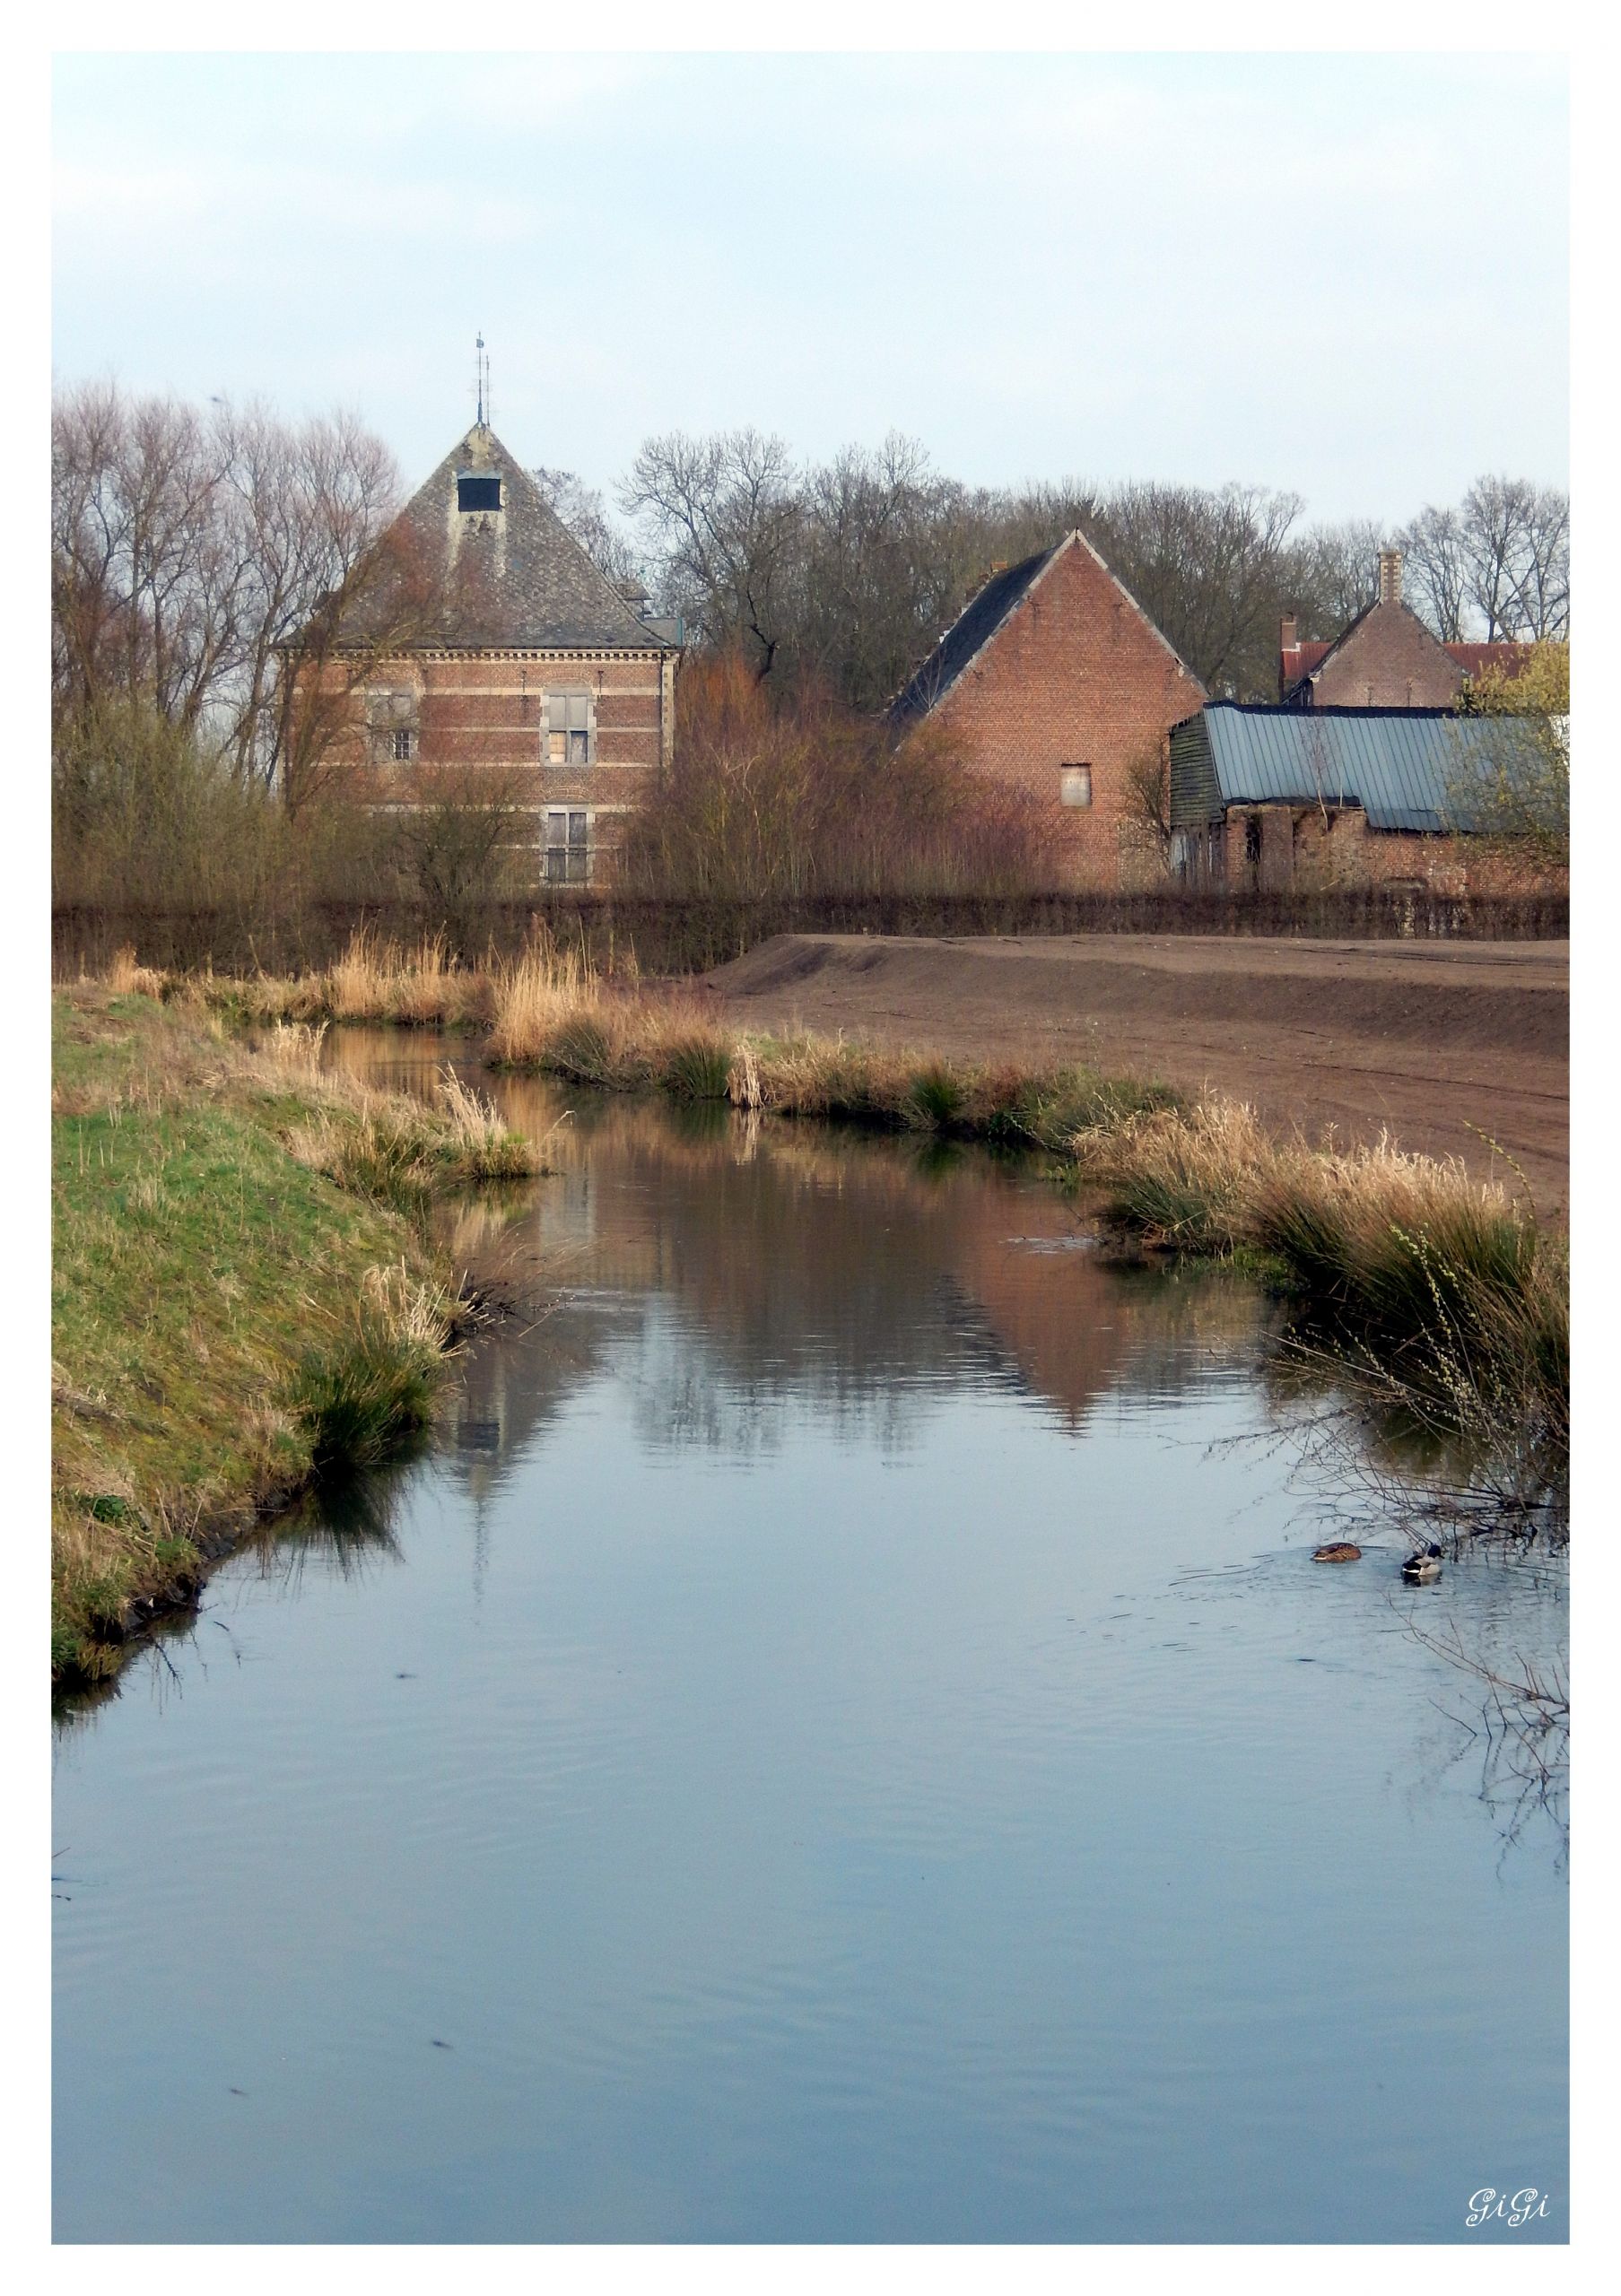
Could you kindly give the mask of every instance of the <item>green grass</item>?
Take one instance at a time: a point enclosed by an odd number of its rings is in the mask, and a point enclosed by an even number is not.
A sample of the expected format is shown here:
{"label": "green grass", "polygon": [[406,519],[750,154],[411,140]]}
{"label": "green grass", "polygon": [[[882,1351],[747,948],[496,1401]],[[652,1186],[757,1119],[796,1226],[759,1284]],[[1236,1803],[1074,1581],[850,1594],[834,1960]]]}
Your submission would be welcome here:
{"label": "green grass", "polygon": [[[458,1182],[509,1155],[485,1111],[415,1107],[363,1096],[231,1044],[197,1016],[147,998],[82,989],[54,999],[53,1228],[53,1674],[69,1683],[112,1672],[129,1632],[153,1609],[185,1596],[231,1536],[320,1471],[373,1461],[424,1421],[455,1318],[440,1267],[401,1201],[430,1182]],[[411,1187],[364,1143],[397,1135],[414,1142]],[[309,1150],[309,1135],[364,1151],[328,1170]]]}

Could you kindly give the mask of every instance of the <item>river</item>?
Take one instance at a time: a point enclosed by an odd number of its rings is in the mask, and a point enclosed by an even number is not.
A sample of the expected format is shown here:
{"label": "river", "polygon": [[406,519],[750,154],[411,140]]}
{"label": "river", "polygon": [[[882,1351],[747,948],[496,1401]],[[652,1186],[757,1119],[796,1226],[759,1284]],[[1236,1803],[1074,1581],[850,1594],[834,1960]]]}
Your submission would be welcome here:
{"label": "river", "polygon": [[[1370,1501],[1362,1563],[1314,1565],[1328,1497],[1263,1367],[1269,1309],[1220,1272],[1113,1267],[1038,1170],[985,1153],[575,1095],[515,1079],[495,1088],[515,1119],[547,1134],[552,1176],[446,1210],[454,1245],[508,1304],[458,1370],[442,1437],[418,1458],[277,1526],[214,1577],[195,1622],[138,1656],[112,1697],[64,1710],[56,1726],[55,2226],[60,2241],[1457,2241],[1567,2239],[1565,1877],[1561,1824],[1537,1791],[1509,1795],[1479,1731],[1480,1685],[1430,1646],[1443,1628],[1472,1653],[1557,1652],[1565,1598],[1559,1566],[1482,1555],[1416,1591],[1399,1581],[1400,1539]],[[336,1055],[384,1082],[423,1083],[445,1047],[352,1034]],[[1468,2227],[1472,2195],[1535,2187],[1546,2213]]]}

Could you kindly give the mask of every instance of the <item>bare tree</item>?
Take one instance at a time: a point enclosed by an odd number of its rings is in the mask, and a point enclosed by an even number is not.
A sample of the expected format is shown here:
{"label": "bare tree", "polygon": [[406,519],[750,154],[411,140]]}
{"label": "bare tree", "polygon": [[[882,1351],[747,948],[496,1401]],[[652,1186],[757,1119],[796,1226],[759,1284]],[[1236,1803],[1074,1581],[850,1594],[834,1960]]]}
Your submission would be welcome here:
{"label": "bare tree", "polygon": [[529,473],[545,500],[597,565],[626,598],[645,597],[649,591],[648,572],[631,538],[609,521],[602,492],[588,486],[574,472],[541,466]]}
{"label": "bare tree", "polygon": [[1456,509],[1427,505],[1397,538],[1404,554],[1408,601],[1443,642],[1454,642],[1462,636],[1464,613],[1469,588],[1469,556],[1462,520]]}
{"label": "bare tree", "polygon": [[1163,868],[1169,869],[1172,846],[1171,778],[1168,737],[1162,737],[1158,743],[1141,750],[1130,759],[1126,768],[1124,814],[1146,832]]}
{"label": "bare tree", "polygon": [[1564,493],[1527,482],[1487,475],[1474,482],[1458,509],[1427,506],[1398,537],[1407,559],[1411,602],[1443,641],[1451,642],[1477,633],[1486,640],[1563,639],[1569,631],[1569,502]]}
{"label": "bare tree", "polygon": [[397,474],[388,449],[349,415],[290,425],[257,404],[238,412],[221,401],[202,411],[169,397],[128,398],[112,384],[92,384],[59,396],[53,409],[53,694],[56,718],[118,702],[144,704],[226,761],[239,776],[271,783],[309,761],[321,714],[312,704],[342,622],[363,597],[390,596],[396,609],[381,617],[376,643],[397,639],[403,609],[419,604],[422,585],[406,578],[400,551],[378,547],[400,498]]}
{"label": "bare tree", "polygon": [[1568,627],[1568,500],[1554,490],[1538,490],[1527,481],[1488,476],[1477,480],[1463,500],[1462,519],[1468,565],[1467,597],[1483,621],[1486,639],[1558,637]]}
{"label": "bare tree", "polygon": [[1311,527],[1290,551],[1290,605],[1304,629],[1325,635],[1340,632],[1377,601],[1379,557],[1381,552],[1392,544],[1393,536],[1381,522],[1372,519],[1354,519]]}
{"label": "bare tree", "polygon": [[641,519],[667,599],[683,610],[711,645],[742,638],[753,650],[757,677],[769,677],[792,622],[792,596],[803,509],[797,478],[785,441],[747,428],[696,439],[677,432],[647,440],[619,497],[623,512]]}
{"label": "bare tree", "polygon": [[1285,578],[1285,544],[1303,507],[1299,497],[1234,483],[1217,490],[1148,484],[1120,485],[1102,496],[1089,526],[1089,538],[1181,657],[1214,693],[1275,691],[1277,619]]}

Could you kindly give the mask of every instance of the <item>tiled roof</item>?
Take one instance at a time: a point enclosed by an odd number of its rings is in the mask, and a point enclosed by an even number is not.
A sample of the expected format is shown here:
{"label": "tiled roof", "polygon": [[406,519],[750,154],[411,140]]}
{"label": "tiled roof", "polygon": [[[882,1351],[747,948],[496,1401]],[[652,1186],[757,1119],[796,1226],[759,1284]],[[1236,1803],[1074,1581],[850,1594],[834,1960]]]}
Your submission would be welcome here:
{"label": "tiled roof", "polygon": [[1334,641],[1303,640],[1290,648],[1284,648],[1281,654],[1283,691],[1286,693],[1314,671],[1330,650]]}
{"label": "tiled roof", "polygon": [[1177,827],[1204,822],[1226,804],[1277,803],[1364,808],[1371,829],[1434,832],[1475,825],[1460,791],[1471,773],[1495,770],[1513,735],[1505,720],[1461,718],[1442,710],[1327,708],[1305,712],[1279,706],[1214,702],[1172,732],[1172,810]]}
{"label": "tiled roof", "polygon": [[[641,622],[542,496],[534,481],[487,426],[479,425],[462,439],[411,499],[384,538],[437,601],[414,643],[471,648],[536,647],[649,651],[672,650],[670,643]],[[458,509],[458,480],[466,476],[500,477],[502,500],[499,512]],[[339,641],[360,642],[375,630],[378,607],[368,605],[340,627]]]}
{"label": "tiled roof", "polygon": [[[1437,641],[1445,654],[1473,681],[1491,670],[1514,675],[1523,667],[1530,649],[1517,642]],[[1376,608],[1368,606],[1333,641],[1305,640],[1280,651],[1280,682],[1284,700],[1293,697]],[[1403,606],[1402,610],[1411,614],[1413,609]]]}
{"label": "tiled roof", "polygon": [[1486,673],[1495,671],[1512,677],[1518,674],[1526,665],[1532,650],[1528,645],[1515,641],[1495,641],[1484,643],[1464,642],[1447,642],[1444,649],[1471,679],[1477,679]]}

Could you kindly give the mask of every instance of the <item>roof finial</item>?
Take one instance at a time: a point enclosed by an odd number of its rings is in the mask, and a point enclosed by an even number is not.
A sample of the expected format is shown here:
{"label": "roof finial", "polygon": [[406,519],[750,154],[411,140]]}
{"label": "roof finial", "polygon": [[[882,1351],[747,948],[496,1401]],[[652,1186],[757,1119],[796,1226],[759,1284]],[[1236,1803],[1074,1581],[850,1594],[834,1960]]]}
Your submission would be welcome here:
{"label": "roof finial", "polygon": [[488,361],[481,329],[475,339],[475,382],[477,403],[476,426],[483,428],[487,422],[488,390]]}

